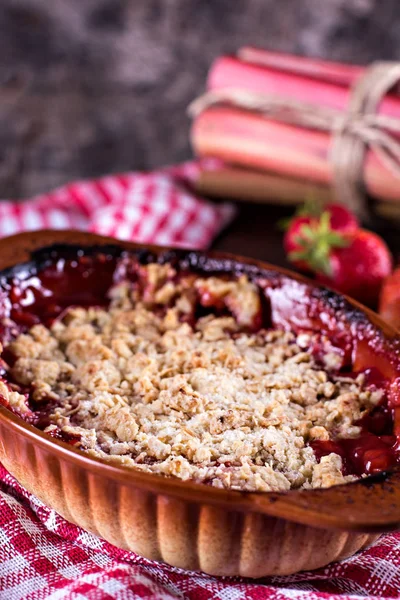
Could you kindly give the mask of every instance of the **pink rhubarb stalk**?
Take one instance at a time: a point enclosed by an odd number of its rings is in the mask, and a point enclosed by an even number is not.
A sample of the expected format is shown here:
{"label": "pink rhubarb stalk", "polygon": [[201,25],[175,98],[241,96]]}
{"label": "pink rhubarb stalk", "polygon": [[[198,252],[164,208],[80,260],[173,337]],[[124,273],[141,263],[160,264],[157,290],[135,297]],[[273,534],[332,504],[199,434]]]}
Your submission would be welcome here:
{"label": "pink rhubarb stalk", "polygon": [[[332,169],[329,159],[330,136],[325,133],[298,128],[273,121],[257,115],[227,107],[214,107],[208,109],[198,116],[192,125],[191,136],[192,145],[197,155],[204,157],[209,156],[216,157],[228,163],[261,170],[272,171],[285,176],[310,180],[320,184],[330,184],[332,180]],[[385,168],[374,152],[367,152],[365,163],[365,182],[367,189],[373,197],[390,201],[398,201],[400,196],[398,178]]]}
{"label": "pink rhubarb stalk", "polygon": [[[331,108],[344,111],[348,105],[350,94],[349,88],[304,76],[244,62],[232,57],[224,56],[216,60],[212,66],[208,78],[208,89],[212,90],[227,89],[241,89],[273,96],[280,98],[286,98],[313,105]],[[392,94],[388,94],[382,101],[379,108],[379,113],[394,117],[400,118],[400,99]]]}
{"label": "pink rhubarb stalk", "polygon": [[365,67],[321,60],[312,58],[281,53],[250,47],[243,47],[238,52],[237,57],[242,61],[284,72],[311,78],[341,86],[351,86],[365,71]]}

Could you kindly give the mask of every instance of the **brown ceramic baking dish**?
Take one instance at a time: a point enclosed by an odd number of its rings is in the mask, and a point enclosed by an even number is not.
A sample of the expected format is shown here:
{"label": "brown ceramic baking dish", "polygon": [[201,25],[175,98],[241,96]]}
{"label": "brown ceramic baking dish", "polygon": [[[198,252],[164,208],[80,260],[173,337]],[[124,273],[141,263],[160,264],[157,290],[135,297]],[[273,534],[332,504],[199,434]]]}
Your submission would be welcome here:
{"label": "brown ceramic baking dish", "polygon": [[[383,532],[400,527],[400,475],[396,472],[387,472],[355,482],[326,489],[297,491],[282,493],[254,493],[222,490],[213,487],[145,473],[110,464],[89,456],[61,441],[54,439],[30,425],[0,405],[0,460],[22,485],[68,520],[124,549],[131,550],[145,557],[186,569],[201,570],[214,575],[254,577],[288,574],[303,570],[314,569],[349,556],[373,542]],[[375,365],[397,385],[396,379],[400,373],[400,352],[395,332],[375,314],[354,302],[313,284],[290,272],[253,260],[220,254],[184,253],[178,254],[201,272],[242,272],[263,277],[267,282],[272,321],[281,325],[297,323],[325,330],[331,336],[351,334],[353,342],[353,361],[359,369]],[[0,241],[0,270],[31,260],[31,251],[56,244],[75,244],[83,248],[110,244],[131,251],[140,250],[137,245],[87,233],[42,231],[17,235]],[[151,251],[156,258],[166,250],[152,247]]]}

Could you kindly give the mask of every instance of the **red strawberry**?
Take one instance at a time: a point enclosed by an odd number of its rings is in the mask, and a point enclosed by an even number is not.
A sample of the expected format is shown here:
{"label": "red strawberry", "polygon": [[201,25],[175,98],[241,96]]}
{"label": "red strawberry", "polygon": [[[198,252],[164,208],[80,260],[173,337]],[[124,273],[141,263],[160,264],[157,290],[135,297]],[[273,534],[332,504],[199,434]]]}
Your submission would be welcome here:
{"label": "red strawberry", "polygon": [[[289,258],[302,250],[301,242],[307,235],[308,228],[317,221],[307,216],[298,216],[293,219],[285,234],[283,242],[285,251]],[[290,259],[297,268],[304,271],[310,271],[310,267],[305,260],[297,260],[292,258]]]}
{"label": "red strawberry", "polygon": [[318,229],[321,222],[322,216],[327,222],[327,234],[333,232],[340,232],[343,234],[350,234],[356,230],[359,225],[356,218],[345,206],[338,204],[328,204],[324,206],[312,204],[305,204],[297,213],[291,221],[284,237],[284,247],[287,254],[291,256],[291,260],[299,270],[310,271],[312,270],[306,260],[300,260],[295,258],[295,253],[302,252],[305,246],[309,246],[309,241],[315,237],[313,232]]}
{"label": "red strawberry", "polygon": [[339,231],[343,233],[351,233],[359,228],[359,224],[357,219],[355,215],[347,209],[344,205],[340,204],[327,204],[324,208],[324,212],[328,212],[330,216],[330,225],[331,229],[335,231]]}
{"label": "red strawberry", "polygon": [[383,319],[396,328],[400,328],[400,266],[393,271],[393,272],[385,281],[382,287],[379,305],[379,312]]}
{"label": "red strawberry", "polygon": [[392,258],[384,241],[377,235],[369,231],[359,229],[349,237],[342,236],[342,244],[327,246],[323,244],[318,251],[318,244],[310,253],[311,266],[315,266],[317,280],[357,299],[365,304],[372,306],[376,305],[383,282],[390,273],[392,268]]}

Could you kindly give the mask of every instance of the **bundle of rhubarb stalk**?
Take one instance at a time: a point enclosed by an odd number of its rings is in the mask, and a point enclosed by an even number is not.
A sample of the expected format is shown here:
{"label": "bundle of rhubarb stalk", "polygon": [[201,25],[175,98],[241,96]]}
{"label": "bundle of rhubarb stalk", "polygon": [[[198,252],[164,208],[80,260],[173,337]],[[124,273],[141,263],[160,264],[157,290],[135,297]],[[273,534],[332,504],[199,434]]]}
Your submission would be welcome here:
{"label": "bundle of rhubarb stalk", "polygon": [[[213,170],[204,172],[197,182],[198,191],[212,196],[291,205],[302,203],[308,196],[326,202],[338,197],[335,188],[335,170],[331,160],[332,132],[301,126],[278,120],[265,114],[227,103],[205,104],[199,111],[199,102],[192,107],[193,122],[191,139],[194,152],[201,157],[221,158],[221,165]],[[365,67],[328,62],[245,47],[239,50],[237,57],[225,56],[217,59],[212,66],[207,81],[207,92],[224,92],[232,90],[270,98],[282,98],[315,107],[346,113],[354,86],[366,71]],[[362,176],[362,185],[375,213],[400,222],[400,176],[383,161],[372,145],[366,145]],[[381,117],[400,121],[400,97],[395,86],[380,102],[376,113]],[[399,137],[400,133],[395,131],[393,135]]]}

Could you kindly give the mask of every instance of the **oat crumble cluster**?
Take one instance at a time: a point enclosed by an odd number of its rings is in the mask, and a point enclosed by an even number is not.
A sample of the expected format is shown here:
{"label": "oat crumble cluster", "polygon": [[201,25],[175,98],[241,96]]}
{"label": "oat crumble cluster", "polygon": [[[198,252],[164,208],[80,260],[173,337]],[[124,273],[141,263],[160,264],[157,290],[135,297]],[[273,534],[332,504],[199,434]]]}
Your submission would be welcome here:
{"label": "oat crumble cluster", "polygon": [[[45,431],[77,438],[79,447],[89,454],[144,471],[206,483],[216,487],[252,491],[277,491],[299,488],[327,487],[353,480],[355,476],[343,476],[341,456],[331,453],[318,463],[309,442],[337,437],[357,437],[361,430],[353,423],[380,401],[381,393],[364,389],[362,374],[354,379],[333,374],[337,355],[326,352],[326,368],[317,365],[310,350],[310,335],[258,328],[261,309],[259,289],[244,276],[230,282],[218,277],[199,278],[193,275],[177,277],[171,265],[152,264],[141,267],[142,286],[124,283],[113,288],[109,308],[72,308],[49,328],[39,324],[10,344],[8,349],[16,359],[11,371],[14,382],[30,388],[34,410],[46,415]],[[24,395],[0,383],[0,392],[21,415],[30,411]],[[201,298],[202,316],[193,311]]]}

